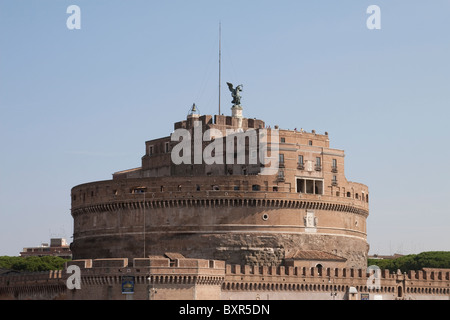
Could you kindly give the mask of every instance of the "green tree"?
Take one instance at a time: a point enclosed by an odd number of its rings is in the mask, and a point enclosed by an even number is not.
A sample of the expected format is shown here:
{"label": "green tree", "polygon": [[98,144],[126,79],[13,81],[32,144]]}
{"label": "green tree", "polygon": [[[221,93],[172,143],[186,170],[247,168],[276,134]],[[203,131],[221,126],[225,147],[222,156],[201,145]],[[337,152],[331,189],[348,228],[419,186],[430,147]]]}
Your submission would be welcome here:
{"label": "green tree", "polygon": [[60,257],[53,256],[31,257],[22,257],[0,256],[0,268],[4,269],[8,269],[18,271],[24,271],[33,272],[53,270],[61,270],[63,267],[65,262],[69,261],[68,259],[64,259]]}
{"label": "green tree", "polygon": [[387,269],[393,272],[397,271],[399,268],[402,272],[406,272],[410,270],[420,270],[423,268],[450,268],[450,252],[446,251],[432,251],[428,252],[423,252],[418,254],[414,254],[408,255],[394,259],[368,259],[368,265],[376,265],[382,269]]}

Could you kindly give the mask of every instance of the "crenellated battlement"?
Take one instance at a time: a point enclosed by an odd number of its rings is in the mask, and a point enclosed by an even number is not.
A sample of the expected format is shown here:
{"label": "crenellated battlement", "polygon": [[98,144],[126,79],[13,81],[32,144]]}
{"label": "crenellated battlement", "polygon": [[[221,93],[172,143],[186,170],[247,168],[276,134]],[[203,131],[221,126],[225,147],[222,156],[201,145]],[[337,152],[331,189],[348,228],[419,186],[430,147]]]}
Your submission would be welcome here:
{"label": "crenellated battlement", "polygon": [[62,270],[50,270],[52,271],[38,272],[29,272],[25,273],[19,272],[14,272],[3,275],[0,276],[0,299],[39,299],[37,300],[46,299],[65,299],[65,294],[67,289],[66,284],[67,275],[66,277]]}
{"label": "crenellated battlement", "polygon": [[450,270],[448,269],[442,269],[426,268],[422,269],[424,270],[414,271],[409,271],[407,274],[408,279],[411,280],[436,280],[449,281],[450,279]]}
{"label": "crenellated battlement", "polygon": [[48,284],[52,283],[52,284],[60,282],[64,280],[63,273],[62,275],[62,270],[50,270],[52,271],[36,272],[25,272],[27,273],[17,272],[11,273],[7,275],[0,276],[0,287],[5,287],[13,285],[16,286],[27,285],[31,283],[34,284]]}
{"label": "crenellated battlement", "polygon": [[[366,279],[373,276],[375,269],[371,268],[365,269],[343,268],[321,268],[313,267],[309,268],[305,267],[277,266],[279,267],[240,265],[226,265],[226,275],[246,276],[250,275],[257,276],[291,276],[317,278],[325,277],[332,278],[355,278]],[[444,269],[424,268],[423,270],[411,271],[407,273],[400,273],[402,272],[392,273],[386,269],[383,270],[379,269],[379,275],[380,279],[397,279],[400,277],[407,280],[425,280],[448,281],[450,280],[450,269]]]}
{"label": "crenellated battlement", "polygon": [[223,292],[229,292],[232,297],[248,296],[248,292],[274,291],[279,293],[296,292],[300,294],[307,292],[317,294],[327,292],[340,295],[347,298],[351,288],[358,293],[364,294],[368,293],[397,299],[405,299],[409,294],[408,299],[414,299],[419,295],[434,295],[445,296],[450,294],[450,269],[425,269],[404,273],[398,272],[392,273],[387,270],[380,270],[376,272],[371,268],[366,269],[336,268],[276,267],[254,266],[226,265],[226,277],[222,287]]}
{"label": "crenellated battlement", "polygon": [[[178,253],[168,253],[163,256],[151,256],[147,258],[134,258],[88,259],[69,261],[63,270],[35,273],[16,273],[0,276],[0,297],[5,298],[26,299],[48,297],[54,299],[123,299],[121,292],[124,278],[132,276],[134,280],[136,299],[258,299],[264,296],[287,299],[299,299],[315,297],[321,299],[328,299],[332,297],[340,299],[356,299],[356,294],[377,296],[383,299],[446,299],[450,294],[450,269],[439,269],[427,268],[406,273],[392,272],[371,268],[365,269],[343,268],[326,268],[281,266],[277,267],[227,264],[224,261],[186,258]],[[74,265],[80,267],[80,278],[81,290],[69,290],[66,286],[66,282],[71,273],[67,273],[67,267]]]}
{"label": "crenellated battlement", "polygon": [[[72,261],[68,262],[66,267],[70,265],[78,265],[84,274],[122,274],[131,272],[137,274],[141,273],[151,275],[175,274],[179,275],[188,274],[205,274],[218,275],[223,273],[226,281],[242,280],[242,277],[249,277],[253,280],[258,279],[270,279],[271,282],[304,279],[311,281],[324,279],[359,280],[377,279],[388,281],[406,281],[415,280],[432,282],[434,286],[440,283],[449,286],[450,280],[450,269],[437,269],[427,268],[406,273],[397,272],[393,273],[386,269],[384,270],[379,269],[379,274],[375,275],[375,269],[333,268],[271,266],[233,265],[225,265],[225,261],[182,258],[173,259],[161,257],[153,257],[149,258],[136,258],[128,263],[129,259],[125,258],[103,259],[89,259]],[[55,271],[55,275],[51,276],[61,278],[61,271]]]}
{"label": "crenellated battlement", "polygon": [[146,284],[219,284],[224,280],[225,270],[225,263],[222,261],[198,259],[188,259],[179,254],[167,254],[171,257],[156,256],[147,258],[136,258],[132,259],[123,258],[101,259],[88,259],[71,261],[66,264],[66,268],[71,265],[76,265],[80,267],[81,271],[81,279],[82,283],[89,285],[100,283],[119,284],[122,276],[134,276],[137,283]]}

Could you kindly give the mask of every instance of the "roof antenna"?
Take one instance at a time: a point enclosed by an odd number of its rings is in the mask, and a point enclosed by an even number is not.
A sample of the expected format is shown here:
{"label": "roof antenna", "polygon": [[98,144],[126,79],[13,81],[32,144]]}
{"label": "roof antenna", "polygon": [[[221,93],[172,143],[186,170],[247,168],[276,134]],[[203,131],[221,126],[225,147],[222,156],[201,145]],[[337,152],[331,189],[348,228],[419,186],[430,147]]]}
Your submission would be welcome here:
{"label": "roof antenna", "polygon": [[221,23],[219,20],[219,115],[221,115]]}

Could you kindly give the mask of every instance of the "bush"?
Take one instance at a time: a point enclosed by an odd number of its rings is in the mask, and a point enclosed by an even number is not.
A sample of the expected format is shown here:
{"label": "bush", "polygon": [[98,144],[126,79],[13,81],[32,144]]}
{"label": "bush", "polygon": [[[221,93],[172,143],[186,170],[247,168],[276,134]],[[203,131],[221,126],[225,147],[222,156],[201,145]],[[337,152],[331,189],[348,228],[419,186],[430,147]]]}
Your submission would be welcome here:
{"label": "bush", "polygon": [[402,272],[406,272],[410,270],[420,270],[423,268],[450,268],[450,252],[444,251],[432,251],[428,252],[423,252],[419,254],[414,254],[408,255],[394,259],[368,259],[368,266],[372,265],[376,265],[382,269],[387,269],[396,272],[399,268]]}
{"label": "bush", "polygon": [[5,269],[9,269],[17,271],[22,271],[35,272],[53,270],[59,270],[63,269],[64,263],[70,260],[59,257],[52,256],[32,257],[22,257],[0,256],[0,268]]}

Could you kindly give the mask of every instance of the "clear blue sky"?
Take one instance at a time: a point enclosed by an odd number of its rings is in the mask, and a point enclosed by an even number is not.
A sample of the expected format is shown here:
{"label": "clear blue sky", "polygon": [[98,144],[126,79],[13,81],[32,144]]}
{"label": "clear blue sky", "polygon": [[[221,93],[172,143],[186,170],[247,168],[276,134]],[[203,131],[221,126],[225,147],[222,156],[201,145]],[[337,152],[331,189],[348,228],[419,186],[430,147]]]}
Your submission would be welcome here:
{"label": "clear blue sky", "polygon": [[[329,132],[332,147],[346,150],[346,175],[348,179],[368,185],[370,193],[370,215],[368,219],[368,238],[372,253],[414,253],[431,250],[450,250],[450,153],[449,149],[450,89],[450,1],[380,1],[287,1],[235,0],[219,1],[164,1],[58,0],[24,1],[0,0],[0,138],[2,149],[0,159],[0,255],[18,255],[23,247],[37,245],[55,236],[71,237],[73,227],[70,212],[70,189],[77,184],[110,179],[113,172],[139,166],[146,140],[167,135],[172,131],[173,122],[184,119],[194,101],[203,114],[217,114],[218,88],[218,23],[222,22],[222,113],[229,113],[230,97],[224,82],[243,83],[242,102],[245,116],[263,119],[268,125]],[[373,3],[381,7],[381,30],[368,30],[366,8]],[[81,30],[68,30],[66,8],[73,3],[81,8]]]}

